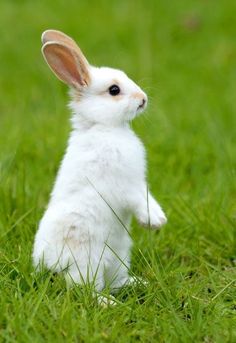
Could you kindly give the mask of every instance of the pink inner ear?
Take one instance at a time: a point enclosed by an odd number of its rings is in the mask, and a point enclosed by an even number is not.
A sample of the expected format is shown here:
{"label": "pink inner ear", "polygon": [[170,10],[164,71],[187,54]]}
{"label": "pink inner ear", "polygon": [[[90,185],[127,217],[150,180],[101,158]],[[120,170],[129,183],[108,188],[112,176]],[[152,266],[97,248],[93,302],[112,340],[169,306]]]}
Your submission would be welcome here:
{"label": "pink inner ear", "polygon": [[59,43],[46,43],[43,48],[43,52],[47,62],[53,71],[59,79],[63,81],[70,86],[76,87],[77,88],[86,84],[83,76],[83,72],[80,65],[80,61],[77,55],[70,47],[63,45]]}

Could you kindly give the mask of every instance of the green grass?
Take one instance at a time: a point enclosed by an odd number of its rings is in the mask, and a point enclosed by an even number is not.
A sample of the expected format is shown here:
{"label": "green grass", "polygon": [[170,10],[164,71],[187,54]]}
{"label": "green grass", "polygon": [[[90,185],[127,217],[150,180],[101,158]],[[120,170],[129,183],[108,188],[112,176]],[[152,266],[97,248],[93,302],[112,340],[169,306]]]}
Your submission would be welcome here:
{"label": "green grass", "polygon": [[[0,28],[1,36],[0,59],[0,342],[174,342],[236,342],[236,109],[235,92],[236,70],[236,50],[235,1],[190,1],[140,0],[98,1],[56,1],[2,0],[0,6]],[[118,296],[119,304],[113,308],[103,309],[94,302],[89,289],[76,287],[69,290],[60,276],[55,277],[47,273],[35,274],[30,260],[34,235],[48,199],[69,132],[69,113],[66,107],[67,95],[66,87],[55,79],[43,61],[40,51],[40,34],[47,28],[61,29],[77,39],[92,64],[118,67],[124,70],[146,90],[150,98],[148,113],[133,122],[134,129],[144,142],[148,153],[149,173],[148,178],[153,192],[168,214],[169,223],[161,232],[148,232],[134,223],[133,235],[132,272],[148,281],[148,287],[141,286],[122,290]]]}

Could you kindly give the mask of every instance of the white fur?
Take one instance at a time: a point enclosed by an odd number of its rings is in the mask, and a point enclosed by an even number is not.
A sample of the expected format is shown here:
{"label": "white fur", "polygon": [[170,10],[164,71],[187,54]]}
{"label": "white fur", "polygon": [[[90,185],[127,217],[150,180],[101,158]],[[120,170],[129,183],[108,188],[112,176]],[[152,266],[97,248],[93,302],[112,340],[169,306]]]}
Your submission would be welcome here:
{"label": "white fur", "polygon": [[[147,195],[145,150],[141,141],[129,127],[129,121],[142,111],[139,107],[141,100],[136,95],[142,95],[143,99],[147,100],[145,93],[121,71],[105,67],[97,68],[89,66],[91,81],[90,85],[84,88],[78,101],[76,94],[76,90],[72,90],[72,99],[70,106],[73,112],[72,121],[73,129],[70,136],[67,149],[59,170],[48,207],[41,221],[35,239],[33,257],[35,267],[42,263],[48,268],[58,272],[62,272],[76,283],[90,282],[94,281],[97,291],[102,290],[107,282],[113,289],[121,287],[129,281],[128,277],[131,242],[129,231],[131,218],[134,214],[141,224],[158,228],[167,221],[162,210],[149,192]],[[122,92],[121,98],[115,98],[106,91],[112,84],[118,82]]]}

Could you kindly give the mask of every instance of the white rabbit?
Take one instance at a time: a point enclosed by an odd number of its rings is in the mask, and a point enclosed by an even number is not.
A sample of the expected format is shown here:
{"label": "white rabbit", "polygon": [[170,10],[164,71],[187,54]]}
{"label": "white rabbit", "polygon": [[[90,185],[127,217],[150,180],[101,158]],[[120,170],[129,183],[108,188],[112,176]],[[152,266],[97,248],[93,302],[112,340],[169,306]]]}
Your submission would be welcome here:
{"label": "white rabbit", "polygon": [[63,33],[55,30],[46,30],[42,36],[42,52],[47,63],[59,79],[63,81],[71,88],[72,129],[67,149],[59,170],[48,207],[41,221],[35,239],[33,257],[35,266],[42,264],[48,268],[57,272],[62,272],[75,283],[94,282],[96,291],[101,291],[107,283],[114,290],[128,283],[130,279],[129,274],[131,240],[129,232],[131,218],[134,214],[141,224],[157,228],[166,223],[166,217],[159,205],[148,191],[146,180],[146,165],[144,145],[130,128],[129,123],[147,107],[147,95],[122,71],[106,67],[97,68],[90,65],[75,42]]}

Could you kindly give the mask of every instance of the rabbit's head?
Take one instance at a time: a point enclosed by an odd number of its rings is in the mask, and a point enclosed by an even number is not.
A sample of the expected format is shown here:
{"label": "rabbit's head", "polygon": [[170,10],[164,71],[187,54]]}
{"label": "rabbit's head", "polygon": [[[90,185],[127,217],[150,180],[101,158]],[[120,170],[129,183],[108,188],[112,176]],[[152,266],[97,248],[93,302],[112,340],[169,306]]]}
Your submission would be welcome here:
{"label": "rabbit's head", "polygon": [[71,89],[72,100],[70,106],[74,113],[73,123],[81,122],[93,124],[98,123],[109,126],[120,125],[131,120],[145,109],[147,102],[147,96],[125,73],[119,70],[106,67],[102,67],[98,68],[90,65],[78,46],[70,37],[59,31],[52,30],[48,30],[43,33],[42,38],[43,45],[42,52],[46,61],[57,77],[68,85]]}

